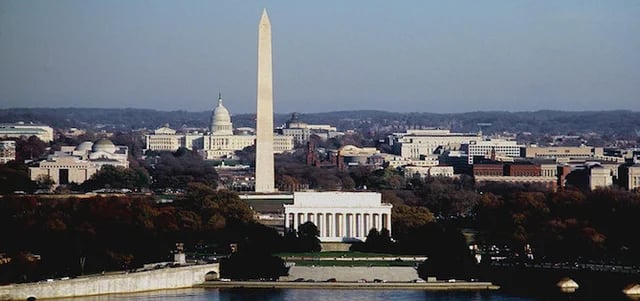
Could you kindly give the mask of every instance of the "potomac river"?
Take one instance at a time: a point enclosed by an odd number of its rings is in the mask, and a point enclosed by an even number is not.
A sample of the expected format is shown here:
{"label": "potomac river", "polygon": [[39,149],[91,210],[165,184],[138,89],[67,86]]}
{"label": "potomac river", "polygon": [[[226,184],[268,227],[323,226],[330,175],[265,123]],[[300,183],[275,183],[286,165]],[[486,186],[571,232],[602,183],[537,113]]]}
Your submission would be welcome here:
{"label": "potomac river", "polygon": [[537,299],[509,295],[498,291],[440,291],[376,289],[250,289],[246,288],[240,289],[216,289],[190,289],[159,291],[147,293],[106,295],[55,300],[90,301],[122,301],[126,300],[143,301],[175,300],[184,301],[225,301],[229,300],[238,301],[249,300],[272,301],[323,301],[328,300],[332,301],[345,300],[363,301],[378,300],[409,301],[426,300],[449,301],[525,301]]}
{"label": "potomac river", "polygon": [[375,289],[293,289],[289,288],[279,289],[256,289],[244,288],[240,289],[200,288],[188,289],[159,291],[135,294],[120,294],[62,299],[55,300],[86,301],[122,301],[127,300],[144,301],[176,300],[181,301],[242,301],[246,300],[283,301],[323,301],[328,300],[332,301],[349,300],[359,301],[380,300],[405,301],[431,300],[436,301],[520,301],[541,300],[558,301],[581,300],[596,300],[629,301],[630,299],[621,294],[615,295],[608,294],[603,296],[588,294],[566,294],[560,293],[540,295],[529,295],[536,292],[528,292],[527,296],[517,295],[502,291],[442,291]]}

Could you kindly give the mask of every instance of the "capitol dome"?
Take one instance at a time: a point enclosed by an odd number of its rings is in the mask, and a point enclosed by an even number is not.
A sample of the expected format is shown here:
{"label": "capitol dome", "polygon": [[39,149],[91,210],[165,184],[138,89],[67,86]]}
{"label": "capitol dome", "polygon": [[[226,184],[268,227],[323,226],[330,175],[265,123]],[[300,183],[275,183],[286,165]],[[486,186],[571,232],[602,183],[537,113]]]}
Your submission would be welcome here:
{"label": "capitol dome", "polygon": [[231,121],[231,117],[229,111],[223,106],[222,101],[221,95],[220,94],[218,100],[218,104],[213,111],[211,122],[211,131],[213,135],[233,135],[233,130]]}
{"label": "capitol dome", "polygon": [[101,151],[109,153],[115,153],[116,149],[116,147],[113,143],[112,141],[103,138],[97,141],[93,144],[92,149],[93,152],[97,152]]}
{"label": "capitol dome", "polygon": [[85,141],[81,143],[74,149],[78,151],[83,151],[87,152],[92,150],[93,144],[91,141]]}

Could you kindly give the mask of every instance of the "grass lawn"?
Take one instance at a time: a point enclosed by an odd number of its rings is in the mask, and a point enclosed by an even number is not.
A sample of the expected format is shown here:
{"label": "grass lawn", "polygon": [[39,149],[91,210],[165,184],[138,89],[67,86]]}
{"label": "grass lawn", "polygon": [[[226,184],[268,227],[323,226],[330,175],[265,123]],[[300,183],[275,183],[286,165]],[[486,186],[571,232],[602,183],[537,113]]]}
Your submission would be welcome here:
{"label": "grass lawn", "polygon": [[407,266],[412,267],[416,265],[416,262],[410,261],[329,261],[307,260],[293,260],[297,266],[348,266],[355,267],[378,266],[382,266],[386,267],[391,266]]}

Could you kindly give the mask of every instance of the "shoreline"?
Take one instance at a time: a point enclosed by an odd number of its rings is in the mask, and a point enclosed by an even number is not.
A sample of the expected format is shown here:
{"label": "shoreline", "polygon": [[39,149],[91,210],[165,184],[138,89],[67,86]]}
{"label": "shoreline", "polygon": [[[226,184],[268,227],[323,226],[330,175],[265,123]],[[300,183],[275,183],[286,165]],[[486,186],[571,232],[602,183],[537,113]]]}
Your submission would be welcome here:
{"label": "shoreline", "polygon": [[227,282],[219,281],[208,281],[201,284],[194,285],[194,288],[270,288],[274,289],[278,288],[295,289],[380,289],[413,290],[446,291],[490,290],[492,291],[499,290],[501,287],[490,282],[437,282],[415,283],[397,282],[375,283],[369,282],[365,283],[355,282],[311,282],[257,281],[231,281]]}

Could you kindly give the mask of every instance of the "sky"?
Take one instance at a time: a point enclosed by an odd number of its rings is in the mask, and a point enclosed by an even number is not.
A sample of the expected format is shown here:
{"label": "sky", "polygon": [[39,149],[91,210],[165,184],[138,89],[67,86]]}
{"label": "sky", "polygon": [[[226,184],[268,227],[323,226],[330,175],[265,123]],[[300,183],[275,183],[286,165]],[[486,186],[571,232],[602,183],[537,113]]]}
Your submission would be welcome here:
{"label": "sky", "polygon": [[0,108],[49,107],[132,108],[197,111],[212,110],[221,91],[226,106],[232,114],[256,113],[257,26],[262,9],[266,7],[272,24],[274,85],[274,110],[278,113],[300,112],[307,113],[349,110],[380,110],[396,112],[456,113],[473,111],[598,110],[618,109],[640,111],[640,1],[636,0],[524,0],[387,1],[369,0],[279,1],[223,0],[153,1],[131,0],[0,0]]}

